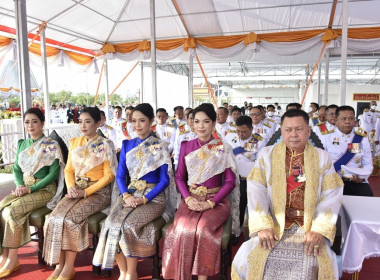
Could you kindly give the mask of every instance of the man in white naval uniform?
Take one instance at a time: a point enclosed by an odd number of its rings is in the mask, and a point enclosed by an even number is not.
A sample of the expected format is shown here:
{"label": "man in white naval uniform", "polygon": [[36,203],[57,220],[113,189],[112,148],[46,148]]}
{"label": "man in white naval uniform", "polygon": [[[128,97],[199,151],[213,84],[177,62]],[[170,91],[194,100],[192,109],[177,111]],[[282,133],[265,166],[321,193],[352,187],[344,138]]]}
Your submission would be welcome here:
{"label": "man in white naval uniform", "polygon": [[237,107],[234,107],[232,110],[232,120],[229,122],[230,126],[234,127],[235,129],[236,125],[236,121],[241,115],[242,117],[241,109]]}
{"label": "man in white naval uniform", "polygon": [[134,108],[133,106],[129,106],[125,108],[126,122],[127,122],[126,125],[127,133],[130,139],[136,138],[137,137],[137,133],[133,131],[132,122],[132,116]]}
{"label": "man in white naval uniform", "polygon": [[183,123],[179,125],[178,129],[176,130],[175,145],[174,143],[173,158],[175,167],[177,167],[180,151],[180,149],[182,141],[189,141],[194,139],[198,137],[197,136],[194,131],[193,122],[193,116],[192,114],[193,110],[191,109],[185,114],[187,125]]}
{"label": "man in white naval uniform", "polygon": [[244,221],[245,210],[247,205],[247,178],[249,174],[255,163],[256,158],[258,153],[267,143],[267,138],[263,138],[257,133],[253,134],[252,119],[248,116],[242,116],[237,119],[236,124],[236,133],[230,133],[225,137],[225,141],[233,148],[233,152],[235,156],[236,161],[239,175],[240,183],[240,203],[239,207],[240,211],[240,226],[242,226]]}
{"label": "man in white naval uniform", "polygon": [[174,117],[170,119],[170,123],[176,128],[174,129],[178,129],[178,126],[182,124],[186,124],[186,121],[184,117],[184,110],[183,106],[177,106],[175,107],[174,108]]}
{"label": "man in white naval uniform", "polygon": [[106,124],[106,120],[105,113],[104,111],[100,111],[101,115],[101,119],[99,128],[102,132],[105,137],[113,142],[115,147],[117,142],[116,132],[114,128]]}
{"label": "man in white naval uniform", "polygon": [[156,111],[156,125],[152,125],[152,129],[160,139],[168,144],[169,153],[172,153],[174,146],[176,130],[173,124],[169,123],[166,122],[168,118],[166,110],[163,108],[158,108]]}
{"label": "man in white naval uniform", "polygon": [[115,129],[116,133],[116,137],[117,139],[115,144],[116,152],[119,152],[121,148],[123,139],[126,139],[123,132],[122,127],[122,123],[125,122],[125,119],[121,117],[122,115],[122,108],[119,106],[115,106],[114,111],[114,117],[112,120],[112,127]]}
{"label": "man in white naval uniform", "polygon": [[249,114],[252,120],[253,129],[253,133],[257,133],[265,139],[265,141],[268,141],[272,135],[271,132],[271,128],[263,124],[262,119],[262,112],[259,106],[255,106],[250,110],[250,114]]}
{"label": "man in white naval uniform", "polygon": [[225,136],[227,135],[229,130],[233,130],[232,129],[227,121],[228,113],[228,109],[223,107],[219,107],[217,110],[217,115],[216,124],[215,128],[218,135],[221,139],[222,140],[224,140]]}
{"label": "man in white naval uniform", "polygon": [[375,149],[375,145],[376,129],[375,131],[376,126],[376,122],[377,120],[380,116],[380,112],[376,110],[377,106],[377,102],[375,101],[371,101],[370,106],[370,110],[367,112],[363,112],[363,115],[361,119],[361,127],[367,132],[367,136],[369,140],[371,146],[372,156],[374,156],[376,151]]}
{"label": "man in white naval uniform", "polygon": [[326,151],[328,151],[332,158],[336,172],[342,177],[344,184],[344,195],[365,196],[373,196],[373,193],[368,182],[368,178],[371,174],[373,169],[372,163],[372,159],[369,142],[364,130],[360,128],[354,129],[355,123],[355,110],[350,106],[341,106],[336,111],[336,128],[334,132],[323,137],[323,144]]}
{"label": "man in white naval uniform", "polygon": [[328,106],[327,105],[326,114],[326,121],[324,122],[320,122],[320,123],[313,127],[313,130],[319,138],[320,139],[326,135],[330,133],[334,132],[335,128],[336,118],[335,114],[338,107],[337,105],[333,104]]}

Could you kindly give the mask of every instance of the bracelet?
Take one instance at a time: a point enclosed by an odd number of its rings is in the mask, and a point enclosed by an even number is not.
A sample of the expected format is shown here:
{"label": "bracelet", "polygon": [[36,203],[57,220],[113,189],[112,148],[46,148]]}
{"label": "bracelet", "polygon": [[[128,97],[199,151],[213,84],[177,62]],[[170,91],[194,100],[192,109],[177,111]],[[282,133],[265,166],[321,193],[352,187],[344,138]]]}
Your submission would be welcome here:
{"label": "bracelet", "polygon": [[193,198],[192,196],[188,196],[185,200],[186,205],[187,205],[189,201]]}
{"label": "bracelet", "polygon": [[132,196],[130,193],[127,192],[123,194],[123,200],[124,200],[129,197]]}
{"label": "bracelet", "polygon": [[142,197],[143,201],[144,206],[148,201],[148,200],[144,195]]}
{"label": "bracelet", "polygon": [[85,190],[84,191],[84,197],[82,198],[86,198],[87,196],[87,194]]}
{"label": "bracelet", "polygon": [[207,201],[210,205],[212,210],[215,206],[215,203],[210,200],[208,200]]}

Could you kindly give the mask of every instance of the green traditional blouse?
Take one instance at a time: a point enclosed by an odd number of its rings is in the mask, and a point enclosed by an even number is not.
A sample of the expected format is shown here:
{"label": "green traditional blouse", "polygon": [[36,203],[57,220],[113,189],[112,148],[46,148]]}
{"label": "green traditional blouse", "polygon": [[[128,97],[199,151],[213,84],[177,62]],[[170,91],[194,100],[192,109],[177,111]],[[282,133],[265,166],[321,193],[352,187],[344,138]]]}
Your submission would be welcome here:
{"label": "green traditional blouse", "polygon": [[[30,186],[31,192],[37,191],[48,185],[58,178],[60,169],[59,163],[59,159],[55,159],[55,160],[51,166],[46,166],[37,171],[33,176],[37,179],[43,179]],[[35,140],[30,138],[25,140],[21,139],[18,142],[17,152],[15,162],[13,168],[13,173],[16,185],[19,186],[24,186],[23,176],[23,172],[18,164],[18,158],[20,153],[42,138],[44,135],[39,138]]]}

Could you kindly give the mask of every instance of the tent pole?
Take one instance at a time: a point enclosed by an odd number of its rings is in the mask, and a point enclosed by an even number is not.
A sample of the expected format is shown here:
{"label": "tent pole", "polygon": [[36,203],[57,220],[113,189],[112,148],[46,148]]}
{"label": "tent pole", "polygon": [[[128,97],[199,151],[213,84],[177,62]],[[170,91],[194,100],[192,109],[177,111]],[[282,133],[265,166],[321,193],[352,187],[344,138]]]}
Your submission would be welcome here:
{"label": "tent pole", "polygon": [[[141,98],[141,103],[145,102],[144,101],[144,62],[142,61],[140,62],[141,74],[141,90],[140,94]],[[140,103],[140,99],[139,97],[139,101]]]}
{"label": "tent pole", "polygon": [[50,134],[49,128],[50,126],[50,102],[49,97],[48,76],[47,62],[46,49],[46,38],[45,33],[46,29],[46,25],[45,24],[42,28],[40,33],[41,37],[41,56],[43,69],[44,77],[44,88],[43,86],[44,94],[44,101],[45,119],[45,123],[48,130],[48,134]]}
{"label": "tent pole", "polygon": [[318,82],[317,86],[318,94],[318,104],[320,104],[321,106],[322,102],[321,89],[321,63],[319,63],[318,68]]}
{"label": "tent pole", "polygon": [[156,59],[156,37],[155,16],[155,0],[150,0],[150,19],[151,39],[151,54],[152,74],[152,105],[154,109],[154,112],[157,108],[157,80]]}
{"label": "tent pole", "polygon": [[189,66],[188,83],[188,106],[192,108],[193,108],[193,57],[194,56],[190,55],[189,62]]}
{"label": "tent pole", "polygon": [[[31,108],[31,93],[30,70],[29,62],[28,43],[27,18],[26,17],[26,0],[14,0],[15,7],[16,21],[17,44],[18,62],[19,77],[20,89],[20,93],[21,115],[23,119],[24,113],[28,108]],[[26,134],[23,128],[23,135],[26,139]]]}
{"label": "tent pole", "polygon": [[106,88],[105,99],[106,107],[105,105],[106,109],[105,107],[106,120],[110,121],[109,118],[109,83],[108,66],[108,61],[105,57],[104,60],[105,72]]}
{"label": "tent pole", "polygon": [[341,81],[340,85],[341,89],[340,104],[341,106],[346,104],[346,83],[347,61],[347,45],[348,31],[347,27],[348,23],[348,0],[343,0],[342,13],[342,37],[341,58]]}
{"label": "tent pole", "polygon": [[329,49],[327,49],[325,55],[325,71],[324,88],[324,92],[323,96],[324,101],[323,103],[327,105],[328,105],[328,96],[329,78],[329,58],[330,54],[329,53]]}

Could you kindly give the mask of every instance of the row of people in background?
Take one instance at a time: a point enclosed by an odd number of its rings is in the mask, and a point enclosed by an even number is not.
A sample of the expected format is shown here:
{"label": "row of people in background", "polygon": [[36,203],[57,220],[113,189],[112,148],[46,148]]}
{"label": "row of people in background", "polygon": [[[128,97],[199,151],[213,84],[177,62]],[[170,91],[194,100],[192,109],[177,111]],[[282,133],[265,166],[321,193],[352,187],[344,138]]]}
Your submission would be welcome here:
{"label": "row of people in background", "polygon": [[[83,136],[71,139],[68,160],[64,171],[68,194],[62,199],[62,176],[57,187],[54,183],[64,165],[58,143],[43,135],[44,117],[40,110],[26,112],[24,122],[31,139],[20,140],[14,170],[17,189],[0,202],[0,211],[5,223],[1,224],[3,234],[1,242],[0,277],[6,277],[19,268],[16,249],[31,240],[27,222],[29,213],[47,203],[54,210],[45,223],[44,259],[49,263],[58,265],[49,279],[71,279],[75,276],[74,263],[77,253],[88,247],[87,217],[98,211],[105,211],[109,214],[101,233],[93,264],[110,270],[115,259],[121,272],[121,279],[136,279],[137,258],[151,256],[155,251],[153,220],[161,216],[167,221],[175,214],[173,225],[169,227],[165,240],[163,254],[163,276],[169,279],[188,279],[192,274],[201,279],[217,274],[220,268],[220,242],[222,225],[232,213],[232,232],[237,238],[240,234],[246,206],[250,216],[250,229],[254,237],[239,250],[233,266],[233,279],[244,278],[246,273],[276,273],[265,266],[255,272],[253,263],[247,262],[247,256],[256,245],[271,250],[279,232],[273,228],[272,214],[277,218],[285,212],[288,234],[303,235],[302,224],[319,234],[309,236],[307,251],[313,253],[315,258],[322,252],[325,240],[332,240],[334,235],[331,225],[335,223],[337,209],[330,207],[330,218],[313,228],[310,220],[304,220],[303,202],[281,202],[286,209],[276,209],[271,214],[265,194],[259,195],[264,186],[279,188],[281,184],[271,177],[269,167],[280,175],[282,170],[292,178],[288,195],[305,195],[305,183],[316,169],[322,181],[322,197],[331,202],[341,201],[340,186],[344,184],[344,194],[373,196],[368,182],[373,166],[368,134],[361,128],[355,128],[355,110],[349,106],[319,106],[309,112],[311,119],[297,103],[288,104],[286,113],[281,118],[274,114],[275,106],[254,106],[241,117],[241,108],[233,107],[229,115],[228,106],[214,110],[212,104],[203,104],[194,109],[178,106],[174,108],[175,117],[169,120],[165,109],[157,109],[155,119],[152,107],[147,103],[125,109],[126,120],[122,118],[122,108],[114,107],[113,127],[106,124],[105,115],[96,108],[84,108],[79,117],[79,127]],[[318,134],[326,152],[311,149],[306,143],[312,129]],[[281,148],[264,148],[280,127],[285,146]],[[315,210],[327,217],[327,210],[320,207],[324,202],[318,199]],[[177,201],[172,162],[176,165],[175,182],[182,199]],[[264,223],[272,227],[272,232],[262,232]],[[96,135],[98,127],[102,130],[107,139]],[[286,165],[286,169],[276,163],[277,155],[281,162]],[[116,152],[121,152],[117,166]],[[318,262],[314,259],[309,263],[315,266]],[[315,168],[308,165],[317,160]],[[226,198],[232,193],[231,204]],[[334,260],[332,253],[328,250],[329,258]],[[268,259],[276,259],[276,255],[270,255]],[[286,251],[286,244],[279,249]],[[344,180],[337,179],[337,174]],[[116,177],[116,184],[111,184]],[[254,192],[246,191],[255,188]]]}

